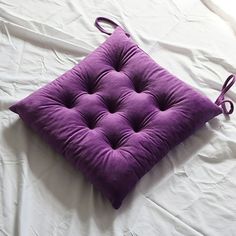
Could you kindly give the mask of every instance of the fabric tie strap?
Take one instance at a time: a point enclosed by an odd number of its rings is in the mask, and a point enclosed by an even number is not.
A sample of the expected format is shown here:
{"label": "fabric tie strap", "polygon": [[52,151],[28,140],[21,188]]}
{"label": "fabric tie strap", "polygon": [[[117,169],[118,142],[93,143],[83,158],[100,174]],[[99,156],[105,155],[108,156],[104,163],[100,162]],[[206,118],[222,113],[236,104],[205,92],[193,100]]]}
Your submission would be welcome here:
{"label": "fabric tie strap", "polygon": [[[224,96],[226,93],[233,85],[236,81],[236,79],[235,75],[230,75],[226,80],[222,87],[221,92],[221,93],[217,99],[216,98],[215,104],[222,107],[223,113],[228,115],[233,113],[234,109],[234,105],[232,101],[228,100],[225,99]],[[226,105],[227,102],[230,106],[230,110],[227,110]]]}
{"label": "fabric tie strap", "polygon": [[[120,27],[118,24],[111,20],[107,18],[103,17],[97,17],[95,21],[95,26],[102,32],[108,35],[111,35],[112,33],[106,31],[100,24],[100,22],[106,23],[114,27],[115,28],[119,26]],[[130,35],[126,32],[125,32],[128,37],[130,37]]]}

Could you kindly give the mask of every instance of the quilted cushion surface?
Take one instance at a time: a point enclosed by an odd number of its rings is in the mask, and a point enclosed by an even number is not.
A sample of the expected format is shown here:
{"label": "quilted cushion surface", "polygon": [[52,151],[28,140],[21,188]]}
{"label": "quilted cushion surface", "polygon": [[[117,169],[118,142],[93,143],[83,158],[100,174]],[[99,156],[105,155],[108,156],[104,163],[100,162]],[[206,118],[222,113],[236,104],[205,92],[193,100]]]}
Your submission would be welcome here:
{"label": "quilted cushion surface", "polygon": [[112,35],[99,47],[81,62],[61,76],[12,106],[11,110],[19,114],[22,119],[47,142],[85,175],[103,195],[110,200],[114,208],[119,208],[124,198],[142,176],[152,168],[159,160],[165,156],[170,149],[185,139],[206,122],[222,112],[221,108],[212,102],[205,96],[195,90],[171,74],[155,62],[128,37],[122,28],[117,27]]}

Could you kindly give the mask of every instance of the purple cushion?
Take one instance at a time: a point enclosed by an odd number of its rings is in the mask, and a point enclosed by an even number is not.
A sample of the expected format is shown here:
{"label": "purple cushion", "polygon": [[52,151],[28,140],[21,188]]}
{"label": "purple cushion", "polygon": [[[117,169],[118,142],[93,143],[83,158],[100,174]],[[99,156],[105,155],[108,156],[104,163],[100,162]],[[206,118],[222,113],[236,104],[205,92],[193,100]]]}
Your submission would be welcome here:
{"label": "purple cushion", "polygon": [[73,68],[52,82],[10,107],[12,111],[18,113],[25,123],[30,127],[85,175],[103,195],[107,197],[115,208],[119,208],[124,198],[142,176],[146,173],[162,158],[167,154],[170,149],[185,139],[206,122],[222,112],[221,108],[206,97],[181,81],[159,65],[134,43],[130,37],[118,26],[110,37],[98,48]]}

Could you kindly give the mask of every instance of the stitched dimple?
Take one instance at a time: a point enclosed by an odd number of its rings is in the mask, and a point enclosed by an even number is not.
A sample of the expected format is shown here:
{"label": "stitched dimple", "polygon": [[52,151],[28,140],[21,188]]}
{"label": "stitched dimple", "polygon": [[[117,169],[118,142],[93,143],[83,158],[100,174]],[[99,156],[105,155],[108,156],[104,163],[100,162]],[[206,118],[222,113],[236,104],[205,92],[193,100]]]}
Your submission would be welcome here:
{"label": "stitched dimple", "polygon": [[114,137],[111,137],[108,139],[111,146],[111,148],[115,150],[116,149],[120,146],[118,137],[116,136],[112,136]]}
{"label": "stitched dimple", "polygon": [[87,82],[86,87],[86,91],[87,89],[88,94],[92,94],[96,92],[96,84],[93,82]]}
{"label": "stitched dimple", "polygon": [[115,150],[123,146],[127,140],[130,135],[131,134],[122,134],[122,132],[119,132],[111,131],[107,133],[106,132],[105,137],[110,147],[114,150]]}
{"label": "stitched dimple", "polygon": [[155,103],[159,110],[161,111],[165,111],[172,107],[174,103],[174,101],[169,99],[167,95],[163,94],[161,94],[163,95],[155,96],[154,100],[155,98]]}
{"label": "stitched dimple", "polygon": [[97,92],[99,88],[99,81],[96,79],[91,75],[86,75],[86,77],[85,75],[83,79],[82,77],[81,85],[82,83],[83,90],[89,94],[93,94]]}
{"label": "stitched dimple", "polygon": [[64,103],[63,103],[66,108],[70,109],[74,107],[74,101],[72,100],[68,100],[70,99],[66,100],[65,99]]}
{"label": "stitched dimple", "polygon": [[124,51],[123,53],[123,48],[118,48],[114,53],[113,57],[111,57],[111,65],[114,69],[115,70],[118,72],[120,72],[123,66],[123,60],[124,54],[123,56]]}
{"label": "stitched dimple", "polygon": [[118,72],[120,72],[122,67],[122,63],[121,60],[116,60],[113,65],[114,69]]}
{"label": "stitched dimple", "polygon": [[140,76],[134,76],[131,80],[135,91],[138,93],[140,93],[144,91],[146,88],[147,90],[148,82],[148,81],[144,79]]}
{"label": "stitched dimple", "polygon": [[64,92],[66,93],[62,94],[62,96],[58,97],[58,99],[63,106],[69,109],[73,108],[75,105],[75,100],[76,98],[69,93]]}
{"label": "stitched dimple", "polygon": [[168,109],[169,107],[167,101],[164,99],[162,99],[162,100],[158,102],[158,106],[161,111],[164,111]]}
{"label": "stitched dimple", "polygon": [[113,97],[109,97],[105,99],[104,98],[104,102],[107,108],[110,113],[114,113],[118,111],[120,107],[121,103],[120,102],[117,98]]}
{"label": "stitched dimple", "polygon": [[90,129],[94,129],[96,126],[98,119],[99,118],[94,115],[90,113],[85,113],[87,114],[81,114],[83,120],[86,126]]}
{"label": "stitched dimple", "polygon": [[137,115],[132,117],[130,120],[130,125],[134,132],[136,132],[136,133],[142,130],[143,126],[143,118],[141,118],[137,113]]}

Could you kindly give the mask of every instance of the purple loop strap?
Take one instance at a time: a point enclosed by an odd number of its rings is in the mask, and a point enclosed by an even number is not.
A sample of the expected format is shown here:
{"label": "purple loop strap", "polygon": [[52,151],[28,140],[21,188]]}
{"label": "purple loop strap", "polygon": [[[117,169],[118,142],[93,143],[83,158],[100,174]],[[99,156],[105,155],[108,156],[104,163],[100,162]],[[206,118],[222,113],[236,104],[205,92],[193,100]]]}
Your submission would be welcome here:
{"label": "purple loop strap", "polygon": [[[228,115],[233,113],[234,110],[234,106],[233,102],[229,100],[225,100],[224,96],[226,93],[233,85],[236,81],[236,79],[235,75],[230,75],[226,80],[222,87],[221,93],[217,99],[216,98],[215,104],[222,107],[223,113]],[[228,103],[230,106],[230,110],[228,111],[226,107],[226,103]]]}
{"label": "purple loop strap", "polygon": [[[115,28],[119,26],[118,24],[117,24],[113,21],[107,18],[103,17],[97,17],[95,21],[95,26],[102,32],[108,35],[111,35],[112,33],[106,31],[100,24],[100,22],[103,22],[109,24]],[[130,37],[130,35],[126,32],[125,32],[128,37]]]}

